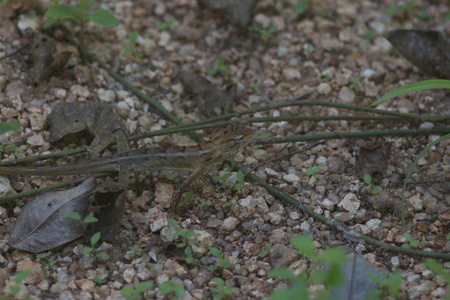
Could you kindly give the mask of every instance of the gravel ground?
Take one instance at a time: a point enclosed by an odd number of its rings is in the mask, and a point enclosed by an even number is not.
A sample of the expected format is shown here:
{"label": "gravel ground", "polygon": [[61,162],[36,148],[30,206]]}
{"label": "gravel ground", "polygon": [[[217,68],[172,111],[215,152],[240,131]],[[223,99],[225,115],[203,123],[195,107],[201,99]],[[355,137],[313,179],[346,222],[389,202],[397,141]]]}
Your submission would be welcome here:
{"label": "gravel ground", "polygon": [[[143,92],[158,101],[185,124],[204,119],[194,98],[185,92],[175,75],[181,70],[191,70],[204,75],[221,89],[235,83],[238,97],[232,108],[234,112],[292,99],[311,91],[311,99],[362,106],[368,105],[387,92],[406,84],[434,78],[422,72],[397,53],[382,35],[396,28],[419,28],[440,30],[449,36],[450,29],[448,1],[415,0],[412,8],[389,15],[386,9],[397,1],[314,1],[308,12],[300,16],[295,13],[296,0],[262,0],[257,3],[252,24],[266,30],[277,25],[275,33],[248,32],[231,25],[218,14],[199,7],[194,0],[166,1],[100,1],[120,20],[117,28],[107,29],[91,24],[87,25],[86,44],[113,69]],[[371,263],[390,271],[401,270],[403,279],[398,299],[441,299],[449,291],[444,281],[420,264],[424,258],[385,251],[361,241],[351,242],[341,233],[334,231],[298,210],[285,205],[258,185],[250,183],[238,191],[231,191],[211,176],[205,176],[205,185],[194,193],[194,205],[185,212],[173,214],[167,205],[179,182],[167,179],[167,171],[136,175],[126,194],[127,202],[116,242],[100,244],[90,255],[82,255],[82,247],[90,244],[88,239],[79,239],[53,251],[45,258],[11,248],[9,244],[11,227],[24,207],[14,201],[0,206],[0,293],[8,295],[17,271],[29,270],[33,273],[22,283],[18,298],[47,299],[123,299],[119,292],[126,287],[136,287],[140,282],[153,281],[154,287],[144,293],[144,299],[164,299],[160,284],[172,280],[186,289],[185,299],[212,299],[212,288],[218,287],[213,278],[222,278],[227,286],[233,286],[232,299],[260,299],[286,284],[268,276],[268,272],[278,265],[298,271],[311,267],[308,261],[294,250],[289,241],[294,235],[305,234],[313,237],[318,250],[338,245],[350,253],[357,251]],[[384,242],[400,246],[407,243],[406,233],[419,242],[415,249],[449,253],[450,194],[448,184],[450,177],[450,140],[443,141],[419,161],[406,192],[408,218],[406,228],[401,226],[398,210],[403,180],[410,165],[424,147],[439,136],[387,137],[381,139],[348,139],[328,140],[310,149],[258,166],[253,173],[326,218],[342,221],[354,230]],[[74,53],[63,73],[36,86],[32,86],[31,55],[24,51],[0,61],[0,104],[2,121],[18,120],[23,128],[19,131],[0,135],[2,144],[16,144],[22,151],[1,151],[2,158],[6,160],[72,149],[85,145],[86,139],[76,139],[50,144],[46,118],[57,102],[98,101],[110,103],[124,122],[128,135],[142,134],[172,125],[148,105],[120,85],[95,63],[83,64],[75,47],[63,42],[57,42],[56,52],[70,51]],[[432,124],[419,124],[396,121],[365,121],[301,122],[253,123],[259,133],[270,132],[277,137],[339,132],[438,127]],[[449,115],[450,109],[449,94],[439,89],[398,97],[377,107],[391,111],[413,114]],[[19,27],[42,21],[33,8],[27,11],[24,1],[22,14],[0,18],[0,55],[10,54],[26,45],[29,39],[19,33]],[[376,195],[365,192],[362,176],[357,173],[359,147],[368,143],[382,144],[388,154],[381,160],[381,177],[375,182],[381,191]],[[279,155],[306,148],[302,143],[252,145],[234,158],[250,169]],[[309,115],[314,116],[360,115],[359,113],[320,106],[296,106],[252,114],[248,117]],[[30,190],[60,182],[64,177],[22,177],[1,178],[4,194]],[[206,261],[196,264],[186,264],[172,245],[181,242],[168,222],[169,218],[177,219],[180,228],[196,231],[197,235],[188,242],[196,258],[205,257]],[[160,143],[186,144],[190,140],[180,135],[141,139],[132,143],[132,149]],[[127,36],[134,30],[140,32],[132,51],[125,53],[122,46],[131,43]],[[231,265],[224,269],[220,259],[208,253],[210,247],[218,248]],[[221,57],[229,71],[207,72],[216,67]],[[225,163],[212,172],[223,176],[229,166]],[[267,256],[260,255],[268,243],[274,245]],[[322,166],[315,177],[306,171],[316,166]],[[157,30],[158,25],[170,23],[172,17],[174,21],[167,30]],[[105,260],[95,254],[106,251],[110,258]],[[215,132],[206,130],[198,133],[207,138]],[[320,290],[320,286],[312,286],[310,290]]]}

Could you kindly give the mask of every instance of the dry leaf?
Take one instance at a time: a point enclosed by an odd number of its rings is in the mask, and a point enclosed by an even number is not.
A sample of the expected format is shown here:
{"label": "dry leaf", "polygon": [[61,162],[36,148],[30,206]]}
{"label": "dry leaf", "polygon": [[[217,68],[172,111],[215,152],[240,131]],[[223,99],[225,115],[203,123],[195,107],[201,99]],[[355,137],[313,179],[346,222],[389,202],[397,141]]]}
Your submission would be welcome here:
{"label": "dry leaf", "polygon": [[439,78],[450,79],[450,42],[440,32],[432,30],[412,29],[413,30],[398,29],[388,32],[385,37],[399,52],[403,56],[420,69],[424,71],[432,74]]}
{"label": "dry leaf", "polygon": [[83,183],[76,187],[68,190],[47,192],[40,195],[30,201],[24,208],[13,227],[11,234],[11,244],[14,248],[35,253],[49,250],[69,242],[79,237],[83,234],[83,230],[82,223],[78,220],[69,218],[65,213],[72,212],[77,212],[83,220],[87,216],[89,208],[89,196],[96,187],[96,182],[94,177],[88,177]]}
{"label": "dry leaf", "polygon": [[382,174],[384,171],[387,165],[389,154],[388,148],[385,145],[384,141],[382,140],[379,142],[373,143],[367,142],[362,146],[360,146],[359,152],[356,158],[355,167],[357,174],[362,177],[366,174],[370,175],[373,177],[375,173]]}

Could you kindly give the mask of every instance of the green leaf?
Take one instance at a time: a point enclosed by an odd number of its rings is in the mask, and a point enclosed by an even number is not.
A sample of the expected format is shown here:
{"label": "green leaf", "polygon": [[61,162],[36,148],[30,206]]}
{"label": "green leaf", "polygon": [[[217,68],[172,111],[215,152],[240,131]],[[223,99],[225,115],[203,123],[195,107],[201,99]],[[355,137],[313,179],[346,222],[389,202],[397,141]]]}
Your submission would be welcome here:
{"label": "green leaf", "polygon": [[89,19],[95,23],[105,27],[115,27],[118,25],[118,21],[116,17],[108,11],[104,9],[98,9],[90,14]]}
{"label": "green leaf", "polygon": [[21,288],[22,287],[13,285],[11,286],[10,287],[11,292],[13,295],[17,295],[20,292]]}
{"label": "green leaf", "polygon": [[372,183],[372,176],[368,174],[365,174],[364,177],[364,182],[369,185]]}
{"label": "green leaf", "polygon": [[105,252],[101,252],[97,254],[97,257],[103,260],[107,260],[111,257]]}
{"label": "green leaf", "polygon": [[381,282],[381,285],[386,287],[388,288],[388,292],[390,296],[395,297],[398,295],[398,291],[400,290],[400,285],[401,287],[402,280],[400,272],[397,271],[393,273],[387,278],[385,279]]}
{"label": "green leaf", "polygon": [[213,279],[216,283],[218,287],[224,287],[225,283],[223,282],[225,281],[220,278],[217,278],[217,277]]}
{"label": "green leaf", "polygon": [[300,0],[295,7],[295,13],[298,15],[300,15],[306,12],[310,5],[311,1],[312,0]]}
{"label": "green leaf", "polygon": [[54,24],[58,22],[58,20],[56,19],[50,18],[49,17],[45,23],[44,22],[43,29],[47,29]]}
{"label": "green leaf", "polygon": [[93,212],[89,212],[91,213],[83,220],[83,223],[93,223],[98,221],[98,219],[93,216]]}
{"label": "green leaf", "polygon": [[120,292],[122,296],[126,296],[124,297],[130,296],[135,294],[135,292],[132,288],[128,287],[123,287],[125,288],[122,288]]}
{"label": "green leaf", "polygon": [[24,280],[28,277],[29,277],[31,273],[32,272],[28,270],[26,271],[21,271],[16,273],[15,278],[16,283],[18,284]]}
{"label": "green leaf", "polygon": [[81,11],[85,11],[94,6],[95,4],[96,6],[96,2],[92,0],[80,0],[80,2],[79,6]]}
{"label": "green leaf", "polygon": [[308,236],[304,235],[294,237],[291,239],[291,243],[296,250],[304,254],[308,257],[311,258],[316,257],[314,244],[312,238]]}
{"label": "green leaf", "polygon": [[305,282],[300,282],[296,284],[290,289],[284,289],[278,290],[273,293],[270,295],[270,299],[281,300],[295,300],[306,299],[310,299],[308,290]]}
{"label": "green leaf", "polygon": [[179,228],[178,222],[176,220],[172,219],[168,219],[168,223],[174,228]]}
{"label": "green leaf", "polygon": [[137,285],[135,290],[136,290],[137,293],[141,293],[151,288],[152,288],[153,284],[153,282],[149,281],[144,281],[146,282],[141,282]]}
{"label": "green leaf", "polygon": [[222,255],[218,249],[214,247],[210,247],[210,249],[209,249],[211,254],[214,256],[219,258],[223,256]]}
{"label": "green leaf", "polygon": [[98,232],[96,233],[91,237],[90,241],[92,246],[95,246],[99,240],[101,236],[101,234],[102,233]]}
{"label": "green leaf", "polygon": [[89,247],[84,247],[82,251],[82,253],[86,255],[92,252],[93,250],[93,248]]}
{"label": "green leaf", "polygon": [[281,280],[289,280],[294,281],[296,278],[295,274],[290,270],[286,268],[277,268],[269,271],[268,276],[274,278]]}
{"label": "green leaf", "polygon": [[79,21],[79,9],[74,7],[70,7],[66,5],[62,4],[58,4],[58,5],[51,6],[46,12],[44,16],[48,18],[55,19],[65,20],[66,19],[74,19]]}
{"label": "green leaf", "polygon": [[342,250],[335,248],[327,248],[320,253],[319,258],[319,259],[331,264],[340,264],[344,262],[345,262],[346,258],[345,254]]}
{"label": "green leaf", "polygon": [[0,133],[2,133],[10,131],[17,131],[21,129],[21,126],[19,122],[0,122]]}
{"label": "green leaf", "polygon": [[81,218],[79,214],[75,212],[67,212],[65,215],[70,218],[76,220],[77,220],[81,222]]}
{"label": "green leaf", "polygon": [[426,266],[426,267],[437,275],[443,278],[447,284],[448,285],[450,285],[450,272],[448,272],[440,262],[433,260],[428,260],[422,263]]}
{"label": "green leaf", "polygon": [[383,102],[398,96],[413,92],[432,89],[450,89],[450,80],[438,79],[431,80],[427,80],[414,83],[403,86],[390,92],[386,94],[376,101],[368,107],[375,106]]}

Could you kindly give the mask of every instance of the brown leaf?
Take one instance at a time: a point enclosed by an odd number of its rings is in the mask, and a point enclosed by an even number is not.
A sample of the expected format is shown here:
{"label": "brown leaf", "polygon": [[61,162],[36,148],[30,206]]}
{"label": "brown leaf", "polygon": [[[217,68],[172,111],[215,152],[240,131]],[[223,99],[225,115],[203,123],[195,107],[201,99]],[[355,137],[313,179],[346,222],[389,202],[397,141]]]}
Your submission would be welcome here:
{"label": "brown leaf", "polygon": [[186,71],[179,71],[178,78],[186,90],[194,95],[199,109],[202,114],[208,117],[228,113],[234,101],[236,93],[236,87],[233,85],[224,90],[220,90],[207,79],[201,75]]}
{"label": "brown leaf", "polygon": [[43,79],[41,78],[42,74],[47,67],[49,67],[53,60],[53,56],[55,49],[56,44],[54,39],[46,35],[39,33],[35,33],[32,42],[32,48],[31,50],[33,54],[33,84],[38,85]]}
{"label": "brown leaf", "polygon": [[72,219],[65,215],[69,212],[77,212],[83,220],[87,216],[89,208],[89,196],[96,187],[96,182],[94,177],[88,177],[83,183],[76,187],[68,190],[58,191],[53,191],[41,194],[29,202],[24,208],[13,227],[11,234],[11,244],[14,248],[35,253],[42,252],[60,246],[73,240],[81,236],[84,230],[80,221]]}
{"label": "brown leaf", "polygon": [[366,142],[364,145],[360,146],[359,152],[356,158],[355,167],[357,174],[362,177],[366,174],[373,176],[376,173],[383,173],[385,168],[386,168],[389,155],[389,149],[385,145],[384,141],[383,140],[374,143]]}
{"label": "brown leaf", "polygon": [[388,32],[385,37],[399,52],[403,56],[420,69],[424,71],[432,74],[439,78],[450,79],[450,42],[440,32],[432,30],[412,29],[413,30],[398,29]]}

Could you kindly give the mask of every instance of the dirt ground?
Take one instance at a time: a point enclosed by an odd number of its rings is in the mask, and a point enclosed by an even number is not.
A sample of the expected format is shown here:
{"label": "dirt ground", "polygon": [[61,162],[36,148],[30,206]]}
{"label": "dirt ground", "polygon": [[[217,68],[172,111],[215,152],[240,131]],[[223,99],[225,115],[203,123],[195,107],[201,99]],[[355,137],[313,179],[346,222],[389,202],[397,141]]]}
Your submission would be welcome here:
{"label": "dirt ground", "polygon": [[[306,99],[365,107],[386,93],[404,85],[436,77],[420,70],[399,54],[383,36],[391,30],[420,28],[437,30],[450,37],[449,1],[330,1],[312,1],[306,12],[298,13],[298,0],[257,0],[249,25],[238,25],[225,12],[200,7],[196,0],[145,1],[114,1],[100,1],[100,7],[111,11],[118,19],[118,27],[106,28],[87,22],[83,44],[111,69],[184,123],[198,122],[223,111],[228,103],[232,113],[279,103],[310,93]],[[12,297],[11,286],[20,286],[16,298],[47,299],[124,299],[120,291],[150,280],[154,285],[139,296],[143,299],[221,299],[225,294],[215,279],[220,278],[231,291],[230,299],[262,299],[278,289],[290,286],[289,282],[271,278],[268,273],[275,267],[287,267],[296,272],[313,270],[311,262],[292,248],[290,238],[303,234],[312,237],[318,253],[331,246],[337,246],[349,253],[359,253],[372,264],[389,272],[400,271],[402,280],[397,298],[384,295],[385,299],[442,299],[450,294],[446,281],[423,266],[424,257],[388,251],[359,239],[352,239],[307,215],[303,209],[288,205],[257,184],[228,171],[230,162],[217,165],[193,188],[193,204],[187,210],[175,213],[167,206],[186,173],[174,179],[167,170],[132,175],[117,236],[113,242],[98,242],[91,254],[83,254],[83,247],[90,246],[89,236],[75,240],[41,256],[14,249],[10,244],[12,226],[31,197],[0,204],[0,293]],[[266,182],[328,219],[342,222],[352,230],[386,243],[430,252],[449,253],[450,191],[450,139],[433,147],[419,162],[406,189],[406,226],[402,226],[400,211],[401,190],[408,168],[426,145],[444,134],[427,135],[328,139],[309,148],[314,142],[253,143],[235,156],[235,160]],[[2,145],[15,144],[19,149],[3,148],[0,154],[2,161],[75,149],[89,144],[89,139],[77,134],[51,144],[47,116],[59,102],[102,102],[111,106],[123,122],[128,136],[140,135],[174,125],[153,107],[119,83],[99,64],[82,58],[76,47],[68,42],[68,34],[61,30],[53,32],[56,43],[55,56],[66,51],[71,52],[70,60],[54,76],[36,80],[30,47],[4,58],[31,43],[31,38],[25,34],[25,28],[43,26],[43,13],[52,3],[48,1],[22,2],[3,7],[0,20],[0,97],[1,121],[19,121],[22,130],[0,134]],[[259,121],[246,124],[257,131],[256,137],[289,137],[336,133],[446,128],[444,124],[396,119],[364,120],[276,120],[271,122]],[[442,90],[430,90],[403,95],[382,104],[376,108],[405,114],[448,116],[450,112],[449,93]],[[221,90],[235,89],[231,103],[212,102],[215,109],[206,112],[197,95],[188,92],[177,76],[182,70],[202,74]],[[241,120],[258,117],[359,116],[372,114],[321,105],[297,105],[240,115]],[[58,183],[72,177],[10,176],[0,178],[1,196],[28,191]],[[135,140],[130,143],[132,149],[156,146],[196,144],[185,135],[175,134]],[[174,246],[183,241],[168,219],[176,219],[180,229],[196,231],[197,235],[187,241],[196,261],[188,263],[183,249]],[[45,161],[48,165],[80,161],[88,155],[84,154]],[[15,281],[16,272],[30,270],[31,274],[21,284]],[[219,129],[204,129],[196,132],[207,140]],[[80,27],[66,21],[66,28],[77,35]],[[309,289],[313,294],[325,288],[320,284],[311,284]],[[114,150],[109,148],[93,158],[109,157]],[[363,181],[364,173],[372,175],[373,187]],[[175,286],[183,287],[184,297],[177,296]],[[448,273],[450,262],[440,261]],[[236,181],[242,185],[237,189],[229,188]],[[210,247],[218,248],[218,255],[210,252]],[[139,36],[130,38],[134,30]]]}

